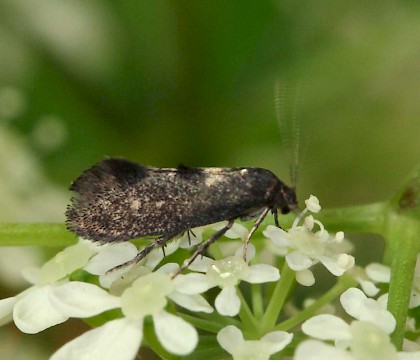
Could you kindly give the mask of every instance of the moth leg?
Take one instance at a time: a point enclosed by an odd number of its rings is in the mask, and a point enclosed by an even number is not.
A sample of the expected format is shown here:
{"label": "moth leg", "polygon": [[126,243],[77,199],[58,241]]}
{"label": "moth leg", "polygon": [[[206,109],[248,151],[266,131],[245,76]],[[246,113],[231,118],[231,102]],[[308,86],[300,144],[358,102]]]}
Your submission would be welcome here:
{"label": "moth leg", "polygon": [[122,264],[118,265],[111,269],[106,272],[110,273],[114,271],[136,263],[143,259],[145,257],[155,248],[159,246],[161,246],[163,251],[164,251],[164,247],[167,241],[168,241],[176,236],[177,235],[164,235],[153,240],[153,242],[145,247],[132,259]]}
{"label": "moth leg", "polygon": [[272,212],[274,218],[275,224],[275,226],[281,229],[282,229],[279,223],[278,216],[278,211],[277,209],[273,209]]}
{"label": "moth leg", "polygon": [[221,237],[233,226],[234,220],[235,219],[231,219],[226,226],[221,229],[215,233],[198,248],[194,253],[187,263],[182,266],[173,276],[173,278],[190,266],[198,256],[203,254],[211,244]]}
{"label": "moth leg", "polygon": [[246,260],[246,258],[247,250],[250,239],[259,226],[267,215],[270,209],[266,207],[258,217],[250,231],[245,241],[245,243],[243,249],[243,258],[245,262]]}

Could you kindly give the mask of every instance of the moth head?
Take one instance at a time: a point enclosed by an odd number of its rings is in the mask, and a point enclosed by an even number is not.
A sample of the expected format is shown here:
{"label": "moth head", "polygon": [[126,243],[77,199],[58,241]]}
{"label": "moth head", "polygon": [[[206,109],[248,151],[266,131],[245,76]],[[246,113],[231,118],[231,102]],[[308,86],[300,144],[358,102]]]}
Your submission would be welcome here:
{"label": "moth head", "polygon": [[287,214],[293,210],[297,209],[298,205],[297,200],[296,191],[295,187],[290,187],[284,184],[283,183],[279,191],[276,195],[275,200],[276,207],[280,210],[282,214]]}

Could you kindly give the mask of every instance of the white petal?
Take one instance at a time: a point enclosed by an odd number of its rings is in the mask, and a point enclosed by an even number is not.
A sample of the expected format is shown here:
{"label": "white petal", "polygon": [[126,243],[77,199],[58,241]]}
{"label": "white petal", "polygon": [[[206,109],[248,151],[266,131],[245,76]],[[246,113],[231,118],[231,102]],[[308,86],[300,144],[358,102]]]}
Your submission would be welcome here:
{"label": "white petal", "polygon": [[37,287],[37,288],[26,296],[18,300],[13,309],[13,318],[16,325],[22,332],[33,334],[55,325],[62,323],[68,319],[68,317],[63,315],[54,308],[49,300],[49,293],[52,287],[50,286]]}
{"label": "white petal", "polygon": [[13,318],[13,309],[18,299],[15,297],[8,297],[10,298],[1,299],[0,302],[0,326],[1,326],[10,322]]}
{"label": "white petal", "polygon": [[305,321],[302,325],[302,331],[306,334],[312,337],[323,340],[348,340],[351,338],[349,326],[345,321],[338,317],[333,315],[327,314],[321,314],[313,317]]}
{"label": "white petal", "polygon": [[217,340],[222,348],[228,352],[228,353],[233,354],[236,348],[242,346],[245,341],[243,337],[242,333],[236,326],[230,325],[220,330],[217,335]]}
{"label": "white petal", "polygon": [[[139,278],[143,276],[147,275],[151,273],[150,269],[144,266],[137,263],[121,276],[117,279],[115,279],[109,287],[109,293],[113,295],[119,296]],[[102,287],[102,282],[101,285]]]}
{"label": "white petal", "polygon": [[269,225],[263,232],[264,236],[265,236],[270,239],[273,243],[274,244],[279,247],[284,247],[286,248],[291,246],[290,235],[288,232],[284,231],[284,230],[272,225]]}
{"label": "white petal", "polygon": [[420,351],[416,351],[414,352],[399,352],[397,355],[398,360],[416,360],[420,359]]}
{"label": "white petal", "polygon": [[376,296],[379,293],[380,289],[371,281],[370,281],[359,279],[358,281],[364,293],[369,296],[372,297]]}
{"label": "white petal", "polygon": [[30,267],[26,267],[22,269],[21,274],[23,278],[31,284],[35,284],[38,283],[40,275],[41,275],[41,269],[40,267],[36,267],[32,266]]}
{"label": "white petal", "polygon": [[294,360],[323,360],[327,359],[342,360],[354,360],[354,358],[351,354],[344,350],[335,347],[331,345],[324,344],[323,342],[315,340],[306,340],[299,344],[295,352],[294,356]]}
{"label": "white petal", "polygon": [[73,281],[53,288],[50,294],[50,300],[59,312],[69,317],[77,317],[82,318],[94,316],[110,309],[120,307],[120,298],[112,295],[95,285],[87,283]]}
{"label": "white petal", "polygon": [[[249,243],[247,249],[246,256],[246,260],[248,263],[255,257],[256,251],[255,247],[253,244]],[[242,245],[235,251],[234,255],[242,258],[243,254],[244,245]]]}
{"label": "white petal", "polygon": [[138,264],[134,264],[118,269],[112,270],[111,272],[107,272],[101,275],[99,275],[99,283],[101,287],[109,289],[115,281],[117,281],[125,276],[127,273],[132,271]]}
{"label": "white petal", "polygon": [[[239,239],[237,238],[245,239],[247,236],[249,231],[246,227],[238,223],[234,223],[230,229],[223,235],[226,237],[232,239]],[[214,230],[220,230],[226,226],[226,222],[222,222],[211,226]]]}
{"label": "white petal", "polygon": [[374,299],[367,299],[363,306],[362,305],[358,320],[370,322],[376,325],[380,328],[387,334],[391,334],[394,330],[396,325],[396,321],[394,317],[390,312],[385,309],[381,308]]}
{"label": "white petal", "polygon": [[261,338],[261,342],[263,342],[265,346],[270,353],[271,354],[273,354],[285,348],[291,342],[293,338],[293,334],[281,331],[276,331],[267,334]]}
{"label": "white petal", "polygon": [[205,298],[200,295],[188,295],[175,292],[168,296],[170,299],[180,306],[185,308],[191,311],[209,313],[213,312],[213,308],[210,305],[205,299]]}
{"label": "white petal", "polygon": [[196,329],[190,324],[181,318],[168,313],[163,310],[153,316],[154,325],[156,334],[162,346],[170,352],[177,355],[185,355],[191,353],[195,348],[198,342],[198,335]]}
{"label": "white petal", "polygon": [[179,270],[179,264],[175,263],[166,263],[158,269],[155,271],[160,272],[161,272],[171,276],[178,272]]}
{"label": "white petal", "polygon": [[321,209],[318,198],[316,196],[312,195],[310,195],[309,199],[305,200],[305,204],[306,206],[309,210],[310,211],[314,213],[318,213]]}
{"label": "white petal", "polygon": [[376,300],[377,305],[382,309],[386,310],[387,308],[389,294],[387,293],[383,294]]}
{"label": "white petal", "polygon": [[164,259],[164,255],[162,249],[159,248],[157,249],[152,250],[146,258],[145,266],[152,270]]}
{"label": "white petal", "polygon": [[180,238],[179,247],[184,248],[189,248],[193,246],[195,246],[202,242],[202,237],[203,229],[201,228],[197,228],[192,230],[193,234],[190,233],[189,237],[187,233],[186,233]]}
{"label": "white petal", "polygon": [[366,266],[366,273],[370,278],[376,282],[389,283],[391,274],[390,268],[387,266],[377,263],[373,263]]}
{"label": "white petal", "polygon": [[365,294],[359,289],[355,288],[348,288],[340,297],[340,301],[345,311],[354,318],[359,319],[360,313],[364,302],[367,298]]}
{"label": "white petal", "polygon": [[272,266],[264,264],[257,264],[251,266],[249,272],[241,279],[251,283],[262,283],[276,281],[280,278],[280,274],[278,269]]}
{"label": "white petal", "polygon": [[236,288],[233,286],[225,286],[222,290],[218,295],[215,300],[215,306],[219,314],[229,316],[234,316],[238,314],[240,309],[240,300],[236,293]]}
{"label": "white petal", "polygon": [[132,243],[128,242],[106,245],[102,248],[100,252],[93,257],[85,267],[84,269],[88,272],[95,275],[103,275],[109,270],[116,266],[128,261],[132,259],[136,256],[138,251],[136,247]]}
{"label": "white petal", "polygon": [[286,260],[290,268],[295,271],[300,271],[309,268],[312,264],[312,262],[308,256],[304,254],[299,251],[294,251],[286,255]]}
{"label": "white petal", "polygon": [[300,284],[304,286],[312,286],[315,282],[315,278],[311,270],[307,269],[304,270],[296,272],[296,281]]}
{"label": "white petal", "polygon": [[210,288],[214,286],[208,282],[207,276],[203,274],[193,273],[185,274],[186,275],[181,274],[174,278],[174,282],[176,290],[181,293],[188,294],[197,294],[202,293],[206,291]]}
{"label": "white petal", "polygon": [[88,262],[90,258],[95,252],[94,248],[86,240],[65,248],[65,249],[57,254],[42,266],[39,278],[39,283],[42,284],[52,283],[67,276],[76,270],[84,267]]}
{"label": "white petal", "polygon": [[389,336],[374,324],[363,321],[353,321],[350,326],[350,330],[352,335],[352,339],[350,348],[352,353],[356,359],[377,360],[375,359],[388,360],[393,360],[397,359],[397,352],[395,347],[391,342]]}
{"label": "white petal", "polygon": [[194,261],[188,268],[191,270],[199,272],[206,272],[209,267],[216,261],[206,256],[198,256]]}
{"label": "white petal", "polygon": [[96,328],[85,333],[66,344],[51,356],[50,360],[130,360],[135,359],[142,340],[142,322],[123,318],[121,319],[113,320],[100,327]]}
{"label": "white petal", "polygon": [[411,292],[410,298],[409,309],[412,309],[418,307],[420,304],[420,294],[416,292]]}
{"label": "white petal", "polygon": [[330,273],[336,276],[341,276],[347,270],[344,266],[343,268],[339,262],[335,259],[330,257],[324,256],[317,257],[321,262],[327,269]]}

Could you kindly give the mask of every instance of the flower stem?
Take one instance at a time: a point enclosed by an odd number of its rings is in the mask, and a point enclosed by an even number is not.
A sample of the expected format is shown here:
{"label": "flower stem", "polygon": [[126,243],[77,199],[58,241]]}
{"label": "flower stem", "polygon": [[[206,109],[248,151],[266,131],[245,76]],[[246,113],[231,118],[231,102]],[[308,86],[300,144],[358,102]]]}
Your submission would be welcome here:
{"label": "flower stem", "polygon": [[316,216],[318,220],[320,220],[329,231],[339,231],[343,229],[347,232],[367,232],[383,234],[387,202],[381,202],[379,203],[367,204],[365,205],[331,209],[324,209]]}
{"label": "flower stem", "polygon": [[388,309],[395,317],[397,322],[395,330],[392,336],[393,343],[400,350],[404,337],[406,320],[408,312],[408,308],[413,280],[415,266],[416,266],[417,255],[420,250],[420,223],[418,220],[400,215],[396,215],[390,223],[387,236],[388,247],[389,253],[393,254],[390,262],[391,268],[391,277],[389,289],[388,305]]}
{"label": "flower stem", "polygon": [[262,318],[259,326],[261,333],[265,334],[271,330],[275,324],[280,313],[282,309],[291,287],[295,279],[295,275],[294,271],[289,268],[286,261],[282,269],[280,278],[275,287],[265,313]]}
{"label": "flower stem", "polygon": [[347,289],[353,286],[357,285],[357,282],[349,275],[345,274],[339,278],[337,283],[331,289],[312,304],[308,307],[304,309],[294,316],[275,326],[273,330],[280,331],[286,331],[301,323],[316,314],[319,309],[323,306],[330,303],[330,302],[338,297]]}
{"label": "flower stem", "polygon": [[261,284],[251,284],[251,291],[252,305],[254,316],[258,319],[259,319],[263,316],[264,312],[263,305],[263,292]]}
{"label": "flower stem", "polygon": [[205,330],[212,333],[217,333],[226,325],[214,321],[197,318],[197,317],[186,314],[181,313],[177,313],[178,317],[179,316],[191,324],[195,327],[202,330]]}
{"label": "flower stem", "polygon": [[259,329],[258,322],[252,313],[241,291],[237,287],[237,294],[239,297],[241,302],[241,306],[239,314],[239,316],[243,324],[243,328],[249,330],[253,333],[252,329]]}
{"label": "flower stem", "polygon": [[78,239],[68,231],[63,223],[2,223],[0,226],[0,246],[58,246],[66,246],[74,244]]}

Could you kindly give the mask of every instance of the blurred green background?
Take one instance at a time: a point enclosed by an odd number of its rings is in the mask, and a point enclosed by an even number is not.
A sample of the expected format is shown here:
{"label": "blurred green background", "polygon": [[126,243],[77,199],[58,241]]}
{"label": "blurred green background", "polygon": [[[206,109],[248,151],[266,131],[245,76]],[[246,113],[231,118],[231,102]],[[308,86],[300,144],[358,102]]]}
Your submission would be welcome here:
{"label": "blurred green background", "polygon": [[[285,117],[295,112],[301,126],[303,148],[298,188],[300,201],[315,193],[323,206],[343,206],[384,200],[396,190],[420,158],[420,3],[416,1],[304,1],[138,0],[0,0],[0,205],[0,221],[63,221],[65,207],[69,200],[68,186],[83,170],[106,156],[123,156],[140,163],[156,166],[255,166],[269,168],[285,181],[289,182],[289,159],[281,145],[283,135],[279,133],[274,104],[274,85],[277,79],[286,92]],[[5,270],[11,265],[0,265]]]}

